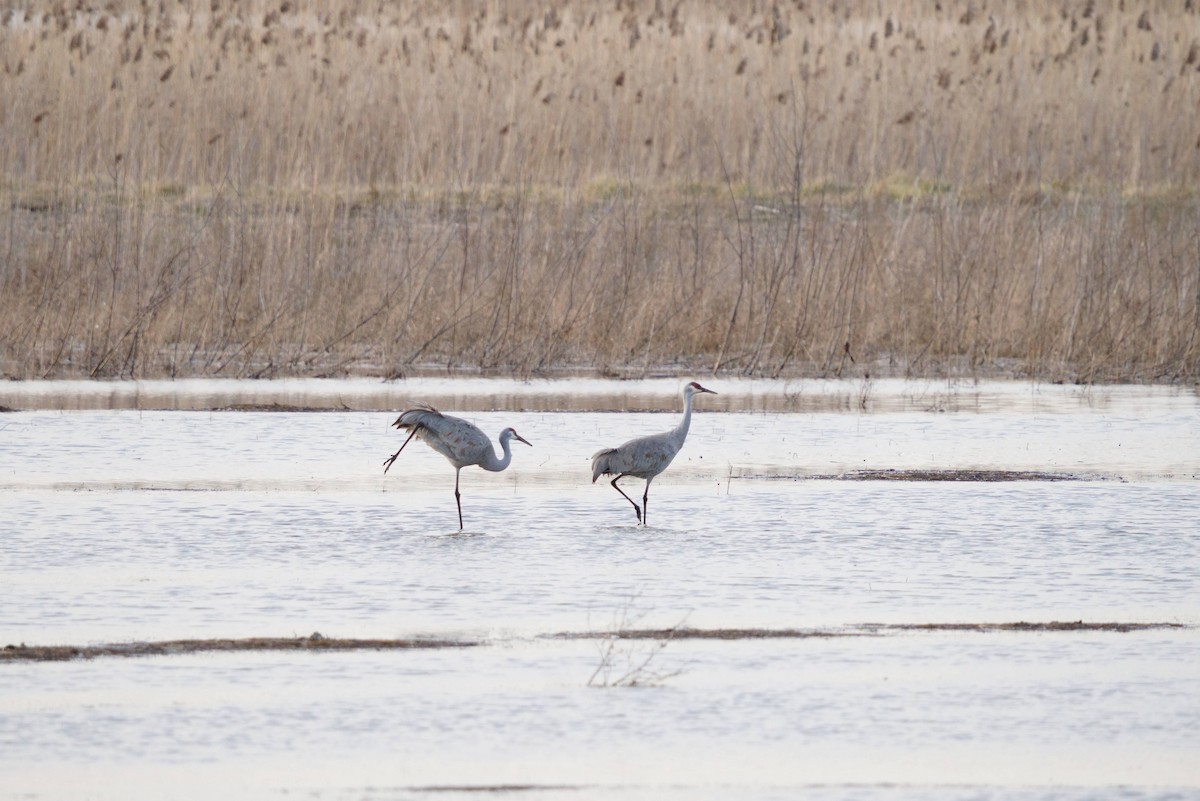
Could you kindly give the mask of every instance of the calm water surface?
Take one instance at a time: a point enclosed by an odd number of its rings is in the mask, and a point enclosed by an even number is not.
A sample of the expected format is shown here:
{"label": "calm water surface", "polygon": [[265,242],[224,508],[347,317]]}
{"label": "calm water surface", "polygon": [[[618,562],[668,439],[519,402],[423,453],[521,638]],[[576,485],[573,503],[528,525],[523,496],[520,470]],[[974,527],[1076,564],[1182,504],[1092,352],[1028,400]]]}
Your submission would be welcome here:
{"label": "calm water surface", "polygon": [[[708,382],[721,396],[699,398],[688,445],[651,491],[650,527],[637,527],[629,504],[604,483],[590,484],[589,457],[597,448],[674,426],[678,414],[603,409],[677,409],[679,382],[431,382],[165,385],[10,385],[0,403],[29,410],[0,415],[0,644],[81,644],[206,637],[435,635],[483,643],[477,647],[393,652],[212,654],[54,663],[0,663],[0,798],[146,797],[531,798],[1188,798],[1200,788],[1200,402],[1188,392],[1128,386],[1088,391],[1014,384],[976,385]],[[426,447],[413,443],[384,477],[381,463],[403,440],[389,425],[406,398],[431,399],[495,434],[510,424],[532,442],[501,475],[466,468],[461,479],[466,532],[457,533],[452,467]],[[552,636],[682,624],[699,628],[802,628],[847,636],[778,640],[619,642],[609,658],[613,676],[649,660],[646,687],[588,687],[603,659],[603,641]],[[1075,622],[1183,623],[1184,627],[1131,632],[872,632],[871,623]],[[1042,471],[1073,480],[993,482],[856,481],[839,478],[866,469]],[[357,411],[243,413],[197,409],[251,403],[346,407]]]}

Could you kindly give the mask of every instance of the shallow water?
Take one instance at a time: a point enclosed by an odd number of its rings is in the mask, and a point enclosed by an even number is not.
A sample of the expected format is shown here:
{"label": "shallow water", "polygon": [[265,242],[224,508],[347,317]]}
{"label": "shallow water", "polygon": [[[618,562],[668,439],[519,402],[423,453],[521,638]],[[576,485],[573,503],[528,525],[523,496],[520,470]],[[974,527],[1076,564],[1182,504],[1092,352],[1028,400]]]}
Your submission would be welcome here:
{"label": "shallow water", "polygon": [[[437,635],[484,643],[479,647],[391,652],[210,654],[52,663],[0,663],[0,792],[42,798],[175,797],[478,798],[486,787],[507,796],[598,798],[1000,798],[1187,797],[1200,784],[1200,424],[1200,403],[1185,391],[1115,387],[1096,393],[1023,385],[975,385],[918,409],[929,387],[875,386],[869,409],[783,411],[779,385],[712,381],[726,407],[698,405],[687,446],[651,491],[650,527],[637,528],[630,505],[603,482],[591,485],[588,458],[595,448],[673,426],[677,414],[594,412],[619,398],[583,381],[569,412],[464,413],[492,435],[510,424],[530,440],[504,474],[462,471],[464,533],[457,533],[452,467],[422,445],[410,445],[385,477],[381,463],[402,441],[388,412],[40,411],[0,415],[0,645],[101,643],[204,637]],[[617,641],[610,679],[650,658],[644,687],[589,687],[606,643],[551,635],[680,625],[701,628],[800,628],[847,636],[779,640],[679,641]],[[868,632],[867,623],[1002,623],[1022,620],[1186,624],[1138,632]],[[937,482],[838,480],[860,469],[1047,471],[1073,481]],[[508,384],[492,388],[482,378],[462,385],[405,384],[416,398],[510,398],[515,408],[541,409]],[[309,394],[256,382],[256,388],[205,388],[205,402],[321,405]],[[659,381],[625,388],[637,408],[672,407]],[[64,388],[19,385],[0,403],[30,408]],[[349,398],[365,384],[329,382],[319,392]],[[813,395],[850,399],[860,387],[827,385]],[[572,397],[574,383],[561,383],[535,397]],[[631,496],[640,498],[642,481],[625,479]]]}

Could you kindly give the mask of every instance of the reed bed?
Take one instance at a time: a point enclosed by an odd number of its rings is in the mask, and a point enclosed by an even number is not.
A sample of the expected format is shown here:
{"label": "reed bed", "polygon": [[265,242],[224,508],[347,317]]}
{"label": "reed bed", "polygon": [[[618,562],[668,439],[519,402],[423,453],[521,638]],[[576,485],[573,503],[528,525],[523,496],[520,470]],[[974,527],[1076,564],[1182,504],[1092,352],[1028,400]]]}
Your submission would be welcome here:
{"label": "reed bed", "polygon": [[1123,4],[1031,0],[1021,3],[759,3],[736,9],[708,0],[673,3],[209,2],[21,3],[0,14],[0,369],[6,377],[399,374],[430,367],[538,374],[570,369],[632,375],[664,370],[727,371],[758,375],[1027,375],[1054,380],[1195,381],[1200,370],[1200,12],[1195,3]]}

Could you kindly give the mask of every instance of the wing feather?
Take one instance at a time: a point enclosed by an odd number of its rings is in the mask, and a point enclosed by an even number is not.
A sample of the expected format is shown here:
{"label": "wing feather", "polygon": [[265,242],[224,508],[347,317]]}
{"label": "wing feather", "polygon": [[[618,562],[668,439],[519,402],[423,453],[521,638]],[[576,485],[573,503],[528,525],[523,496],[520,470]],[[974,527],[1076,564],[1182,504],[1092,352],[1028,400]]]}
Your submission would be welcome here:
{"label": "wing feather", "polygon": [[393,425],[399,429],[414,431],[416,437],[444,456],[457,466],[462,466],[480,463],[486,456],[494,454],[491,442],[485,434],[472,424],[460,418],[444,414],[428,404],[417,403],[398,417]]}

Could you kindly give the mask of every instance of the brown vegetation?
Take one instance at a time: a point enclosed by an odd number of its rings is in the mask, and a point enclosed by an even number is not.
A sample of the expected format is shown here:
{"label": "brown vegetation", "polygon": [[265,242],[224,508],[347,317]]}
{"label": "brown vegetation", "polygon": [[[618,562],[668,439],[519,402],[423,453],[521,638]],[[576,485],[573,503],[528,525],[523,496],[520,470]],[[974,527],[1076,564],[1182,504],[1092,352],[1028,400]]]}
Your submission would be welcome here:
{"label": "brown vegetation", "polygon": [[1064,380],[1197,380],[1200,365],[1200,4],[1029,0],[1024,3],[756,3],[737,10],[717,2],[362,2],[26,3],[0,14],[0,375],[13,377],[399,374],[425,365],[535,373],[571,368],[630,374],[672,367],[777,375],[1025,375]]}

